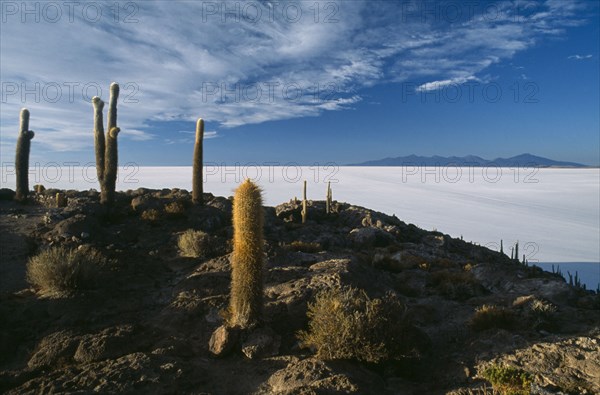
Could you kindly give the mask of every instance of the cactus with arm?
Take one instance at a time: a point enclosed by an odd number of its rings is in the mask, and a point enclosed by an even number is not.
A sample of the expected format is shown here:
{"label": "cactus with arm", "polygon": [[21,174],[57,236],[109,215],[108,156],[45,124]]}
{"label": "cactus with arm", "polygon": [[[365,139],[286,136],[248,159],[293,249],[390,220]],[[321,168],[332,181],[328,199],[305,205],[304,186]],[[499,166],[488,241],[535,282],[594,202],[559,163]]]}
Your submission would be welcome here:
{"label": "cactus with arm", "polygon": [[107,120],[107,130],[106,137],[104,132],[102,111],[105,103],[98,97],[92,98],[92,103],[94,107],[94,134],[95,144],[96,166],[98,178],[101,190],[101,195],[100,200],[103,205],[110,205],[114,201],[114,197],[118,170],[118,157],[117,136],[120,130],[116,125],[117,121],[117,104],[119,93],[119,88],[118,84],[113,82],[110,86],[110,91],[109,106]]}

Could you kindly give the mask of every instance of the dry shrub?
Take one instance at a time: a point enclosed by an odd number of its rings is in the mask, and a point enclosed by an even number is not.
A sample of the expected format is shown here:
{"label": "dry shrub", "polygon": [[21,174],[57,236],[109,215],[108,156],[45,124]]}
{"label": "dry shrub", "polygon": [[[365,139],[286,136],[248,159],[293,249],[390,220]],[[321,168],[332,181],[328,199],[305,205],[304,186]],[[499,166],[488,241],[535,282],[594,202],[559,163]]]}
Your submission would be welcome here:
{"label": "dry shrub", "polygon": [[315,348],[317,357],[323,359],[351,359],[368,362],[376,363],[388,360],[401,358],[410,347],[403,340],[405,336],[404,309],[398,300],[390,295],[382,299],[371,299],[362,291],[349,287],[344,287],[324,291],[317,294],[315,302],[308,305],[309,330],[297,333],[303,347]]}
{"label": "dry shrub", "polygon": [[180,201],[174,201],[165,205],[164,210],[167,215],[172,218],[180,218],[184,216],[185,216],[186,211],[186,207],[184,203]]}
{"label": "dry shrub", "polygon": [[451,271],[445,270],[432,273],[431,280],[431,284],[443,295],[453,300],[463,301],[475,296],[483,294],[484,290],[480,283],[476,279],[471,272],[465,271]]}
{"label": "dry shrub", "polygon": [[37,289],[43,292],[57,292],[61,293],[93,288],[97,285],[100,272],[103,267],[107,266],[109,262],[101,253],[96,250],[88,248],[79,250],[71,250],[61,246],[59,247],[53,247],[38,254],[30,258],[27,264],[27,281]]}
{"label": "dry shrub", "polygon": [[156,222],[160,220],[160,212],[156,209],[150,209],[143,211],[141,215],[142,220],[148,221],[151,222]]}
{"label": "dry shrub", "polygon": [[537,330],[541,329],[548,330],[552,330],[556,329],[557,321],[555,315],[557,311],[557,307],[550,302],[536,298],[533,294],[526,296],[521,296],[515,299],[513,306],[523,310],[525,318],[529,319],[531,327]]}
{"label": "dry shrub", "polygon": [[515,315],[512,311],[505,308],[493,305],[484,305],[476,309],[469,323],[473,329],[477,331],[481,331],[492,328],[511,329],[515,323]]}
{"label": "dry shrub", "polygon": [[319,243],[315,242],[294,241],[284,246],[288,250],[297,252],[314,253],[322,251],[322,247]]}
{"label": "dry shrub", "polygon": [[183,256],[196,258],[203,257],[208,257],[212,252],[212,244],[210,235],[204,232],[191,229],[188,229],[178,237],[178,246]]}

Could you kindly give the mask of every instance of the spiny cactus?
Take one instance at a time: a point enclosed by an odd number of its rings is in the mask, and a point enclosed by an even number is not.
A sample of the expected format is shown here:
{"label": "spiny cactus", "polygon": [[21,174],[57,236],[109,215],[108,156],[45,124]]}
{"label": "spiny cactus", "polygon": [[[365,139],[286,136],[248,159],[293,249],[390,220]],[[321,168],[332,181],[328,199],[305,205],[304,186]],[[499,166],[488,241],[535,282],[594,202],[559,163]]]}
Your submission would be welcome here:
{"label": "spiny cactus", "polygon": [[107,127],[108,132],[105,137],[103,122],[103,113],[104,102],[98,97],[92,98],[92,103],[94,107],[94,128],[95,144],[96,166],[98,179],[101,189],[101,204],[110,205],[114,201],[114,197],[118,167],[118,157],[117,136],[120,130],[117,126],[117,104],[119,93],[119,87],[117,83],[110,84],[110,94]]}
{"label": "spiny cactus", "polygon": [[332,199],[332,192],[330,183],[329,181],[327,186],[326,201],[326,212],[328,215],[331,211]]}
{"label": "spiny cactus", "polygon": [[307,218],[307,192],[306,194],[307,186],[307,182],[308,181],[304,180],[303,189],[303,194],[302,209],[301,213],[302,219],[302,223],[305,223]]}
{"label": "spiny cactus", "polygon": [[29,161],[31,140],[34,136],[34,132],[29,130],[29,122],[30,114],[28,109],[23,108],[20,113],[20,132],[17,140],[15,164],[16,176],[16,189],[15,200],[22,201],[27,198],[29,191],[29,181],[28,177],[29,169]]}
{"label": "spiny cactus", "polygon": [[519,257],[519,245],[518,240],[515,245],[514,255],[514,259],[518,261]]}
{"label": "spiny cactus", "polygon": [[263,281],[262,277],[263,263],[263,228],[264,218],[260,188],[250,180],[246,180],[238,188],[235,193],[233,205],[233,219],[234,233],[233,252],[231,260],[232,268],[232,276],[229,325],[244,328],[249,328],[259,323],[262,311]]}
{"label": "spiny cactus", "polygon": [[504,254],[503,247],[503,241],[501,238],[500,247],[500,253],[503,254]]}
{"label": "spiny cactus", "polygon": [[202,118],[198,118],[196,126],[196,135],[194,151],[193,164],[192,200],[196,204],[203,205],[203,146],[204,126],[204,122]]}
{"label": "spiny cactus", "polygon": [[65,207],[66,207],[68,203],[68,199],[66,195],[64,193],[60,192],[58,192],[57,194],[56,192],[55,199],[56,207],[60,208]]}
{"label": "spiny cactus", "polygon": [[104,183],[105,185],[101,194],[101,204],[111,204],[114,200],[114,196],[116,185],[116,181],[118,170],[118,153],[117,138],[120,128],[116,127],[112,127],[106,137],[105,165],[104,176]]}
{"label": "spiny cactus", "polygon": [[105,145],[105,136],[103,122],[103,114],[104,102],[99,97],[95,96],[92,98],[92,102],[94,109],[94,129],[95,147],[96,167],[98,180],[101,186],[104,178]]}

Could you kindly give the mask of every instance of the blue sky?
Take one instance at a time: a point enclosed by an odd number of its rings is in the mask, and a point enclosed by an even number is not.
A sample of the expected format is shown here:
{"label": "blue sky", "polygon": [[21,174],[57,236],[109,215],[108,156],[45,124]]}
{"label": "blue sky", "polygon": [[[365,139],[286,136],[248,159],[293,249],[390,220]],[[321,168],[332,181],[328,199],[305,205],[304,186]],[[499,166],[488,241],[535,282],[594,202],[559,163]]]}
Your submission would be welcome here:
{"label": "blue sky", "polygon": [[593,0],[499,1],[311,1],[303,2],[233,1],[117,2],[111,1],[70,4],[62,2],[2,2],[0,76],[3,85],[0,117],[0,151],[3,163],[13,161],[20,107],[31,110],[32,162],[93,162],[92,106],[89,101],[97,91],[107,101],[110,81],[121,83],[119,114],[120,163],[134,162],[140,165],[190,165],[193,148],[193,131],[197,116],[206,120],[205,161],[221,163],[351,163],[400,155],[478,155],[486,158],[507,157],[526,152],[556,159],[598,165],[600,161],[599,3]]}

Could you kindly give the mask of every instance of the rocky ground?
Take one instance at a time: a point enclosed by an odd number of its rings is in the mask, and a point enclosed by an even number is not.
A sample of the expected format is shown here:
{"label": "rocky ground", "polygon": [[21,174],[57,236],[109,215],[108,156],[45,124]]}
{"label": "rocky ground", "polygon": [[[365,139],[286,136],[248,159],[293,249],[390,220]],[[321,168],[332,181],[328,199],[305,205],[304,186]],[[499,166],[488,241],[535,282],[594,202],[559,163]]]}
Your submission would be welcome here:
{"label": "rocky ground", "polygon": [[[67,393],[312,394],[416,394],[473,393],[488,385],[477,373],[490,364],[506,364],[528,371],[533,377],[532,393],[549,394],[600,394],[600,302],[597,294],[568,286],[561,277],[511,260],[504,255],[438,232],[428,232],[390,216],[346,203],[334,203],[334,212],[326,215],[324,202],[309,201],[308,223],[301,225],[299,201],[265,208],[266,261],[264,299],[265,303],[264,326],[242,338],[237,351],[218,359],[209,352],[210,335],[224,322],[219,312],[227,306],[230,274],[231,199],[205,194],[205,207],[193,206],[187,190],[138,190],[118,193],[114,208],[107,215],[96,191],[66,191],[67,207],[56,208],[56,190],[46,190],[31,197],[27,205],[11,201],[11,190],[0,190],[0,393]],[[306,307],[318,291],[337,285],[350,285],[365,290],[370,297],[380,297],[391,291],[406,305],[406,319],[413,329],[405,336],[416,352],[391,362],[375,365],[349,361],[323,361],[315,358],[312,351],[300,348],[295,333],[307,327]],[[92,246],[111,259],[112,265],[103,272],[94,288],[69,294],[41,293],[24,280],[27,259],[54,244],[78,249]],[[177,246],[178,235],[190,228],[210,233],[212,249],[206,258],[182,257]],[[502,306],[511,319],[479,329],[471,323],[476,309],[484,304]]]}

